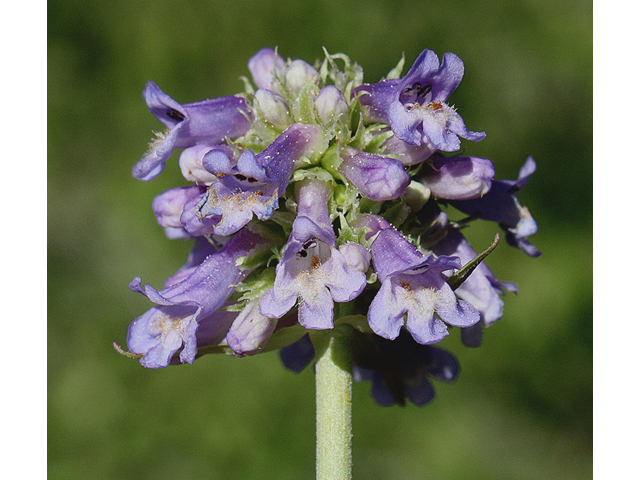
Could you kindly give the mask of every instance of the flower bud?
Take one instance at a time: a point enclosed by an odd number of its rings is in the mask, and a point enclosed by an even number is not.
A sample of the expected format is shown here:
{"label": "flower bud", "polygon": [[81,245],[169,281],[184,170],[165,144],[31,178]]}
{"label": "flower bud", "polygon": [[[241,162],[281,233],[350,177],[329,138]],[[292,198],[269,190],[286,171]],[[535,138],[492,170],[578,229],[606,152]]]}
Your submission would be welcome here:
{"label": "flower bud", "polygon": [[193,182],[199,185],[208,185],[216,180],[216,176],[206,170],[203,166],[203,159],[206,154],[214,150],[220,150],[231,153],[230,147],[223,145],[218,146],[202,145],[198,145],[193,147],[185,149],[180,156],[179,163],[181,171],[185,179]]}
{"label": "flower bud", "polygon": [[339,252],[342,253],[345,259],[347,267],[358,270],[365,273],[368,270],[371,259],[371,255],[367,249],[359,243],[351,242],[347,242],[339,247]]}
{"label": "flower bud", "polygon": [[292,94],[297,96],[305,85],[314,79],[319,74],[313,67],[303,60],[294,60],[285,72],[285,81],[288,88]]}
{"label": "flower bud", "polygon": [[338,88],[333,85],[329,85],[321,89],[314,102],[323,124],[326,124],[336,116],[341,115],[346,118],[348,111],[348,105],[343,93]]}
{"label": "flower bud", "polygon": [[258,102],[259,112],[261,113],[265,120],[282,130],[286,129],[291,123],[288,106],[284,98],[280,95],[272,91],[263,89],[259,89],[255,94],[256,101]]}

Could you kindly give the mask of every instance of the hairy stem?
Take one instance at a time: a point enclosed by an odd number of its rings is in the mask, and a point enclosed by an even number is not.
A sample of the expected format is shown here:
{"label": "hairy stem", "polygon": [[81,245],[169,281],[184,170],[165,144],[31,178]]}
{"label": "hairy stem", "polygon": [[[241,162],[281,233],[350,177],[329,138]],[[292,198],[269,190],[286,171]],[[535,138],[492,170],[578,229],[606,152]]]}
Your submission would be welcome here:
{"label": "hairy stem", "polygon": [[316,455],[317,459],[316,470],[317,480],[348,480],[352,478],[352,386],[350,337],[351,327],[347,325],[342,325],[321,333],[315,341],[317,355],[316,372],[316,422],[317,434]]}

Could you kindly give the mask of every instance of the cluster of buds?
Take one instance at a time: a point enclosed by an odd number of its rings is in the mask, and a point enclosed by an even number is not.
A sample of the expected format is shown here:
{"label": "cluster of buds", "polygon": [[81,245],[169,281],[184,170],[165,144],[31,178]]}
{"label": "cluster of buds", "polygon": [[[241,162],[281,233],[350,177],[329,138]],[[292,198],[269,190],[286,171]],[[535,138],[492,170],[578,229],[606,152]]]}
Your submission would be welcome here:
{"label": "cluster of buds", "polygon": [[[329,55],[313,66],[302,60],[286,60],[272,49],[262,49],[247,63],[252,79],[244,78],[244,93],[182,105],[150,81],[142,93],[150,110],[168,129],[151,143],[149,151],[133,168],[134,177],[148,182],[162,172],[174,149],[182,149],[178,165],[189,184],[157,195],[151,207],[169,239],[192,238],[195,246],[186,263],[157,290],[135,278],[129,288],[146,296],[156,305],[130,324],[127,340],[128,353],[149,369],[190,362],[207,353],[231,353],[240,357],[279,349],[284,366],[298,372],[314,359],[313,335],[343,325],[351,327],[354,379],[372,381],[372,395],[381,404],[427,403],[434,396],[430,378],[452,381],[460,368],[453,354],[434,346],[448,335],[451,326],[460,328],[465,346],[480,346],[483,329],[502,318],[502,293],[518,290],[514,284],[499,281],[482,261],[498,241],[478,256],[460,230],[478,218],[496,222],[506,231],[506,242],[534,257],[540,253],[526,238],[538,231],[535,221],[515,196],[536,168],[533,158],[527,159],[517,181],[494,180],[494,165],[489,159],[451,156],[460,149],[460,140],[481,141],[486,134],[469,131],[457,110],[445,102],[462,80],[464,66],[458,56],[447,52],[440,61],[435,53],[425,49],[402,78],[403,60],[380,83],[364,84],[362,68],[343,54]],[[445,211],[449,205],[467,216],[452,222]]]}

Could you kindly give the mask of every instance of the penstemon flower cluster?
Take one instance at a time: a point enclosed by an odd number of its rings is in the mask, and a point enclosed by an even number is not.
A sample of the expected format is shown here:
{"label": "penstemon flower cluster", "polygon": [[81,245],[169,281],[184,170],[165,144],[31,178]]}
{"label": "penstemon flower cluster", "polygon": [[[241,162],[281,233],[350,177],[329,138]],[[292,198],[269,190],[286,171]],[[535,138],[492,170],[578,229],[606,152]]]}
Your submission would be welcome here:
{"label": "penstemon flower cluster", "polygon": [[[372,381],[372,396],[381,405],[426,404],[434,395],[431,379],[453,381],[458,374],[459,364],[450,352],[435,346],[457,326],[465,346],[480,346],[483,330],[501,318],[503,309],[502,293],[518,291],[514,284],[499,281],[482,260],[497,244],[497,239],[479,256],[464,237],[462,229],[478,219],[496,222],[506,233],[506,243],[535,258],[540,253],[527,239],[538,230],[534,219],[515,197],[537,167],[532,157],[526,160],[516,181],[496,180],[492,160],[453,154],[461,148],[461,140],[482,141],[486,133],[470,131],[455,107],[446,102],[463,78],[464,64],[454,53],[444,53],[441,63],[434,51],[424,50],[403,77],[403,59],[380,83],[363,83],[363,69],[343,54],[329,55],[314,65],[301,60],[286,60],[272,49],[262,49],[247,63],[251,78],[244,78],[244,93],[180,105],[150,81],[142,93],[151,112],[168,129],[151,143],[148,153],[132,168],[134,177],[148,182],[160,174],[175,149],[182,149],[178,163],[188,186],[180,186],[156,196],[151,208],[170,239],[193,239],[194,247],[186,263],[157,290],[136,277],[129,288],[148,297],[156,305],[130,323],[127,340],[128,353],[149,369],[190,362],[207,353],[225,353],[243,356],[278,350],[285,367],[298,372],[314,360],[314,334],[333,328],[350,328],[354,379]],[[461,213],[457,221],[448,217],[456,210]]]}

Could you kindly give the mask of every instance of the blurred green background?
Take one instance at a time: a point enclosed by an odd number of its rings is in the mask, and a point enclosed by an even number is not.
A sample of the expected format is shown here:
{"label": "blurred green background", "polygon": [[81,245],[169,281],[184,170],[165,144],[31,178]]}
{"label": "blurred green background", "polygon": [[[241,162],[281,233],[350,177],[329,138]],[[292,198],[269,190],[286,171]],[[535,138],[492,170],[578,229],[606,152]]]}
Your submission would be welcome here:
{"label": "blurred green background", "polygon": [[[153,80],[182,104],[242,91],[239,75],[247,75],[246,62],[260,47],[278,47],[283,56],[313,61],[327,51],[346,53],[364,67],[366,81],[377,82],[406,52],[407,68],[424,48],[458,54],[466,64],[465,78],[451,98],[471,130],[488,132],[482,143],[464,142],[465,153],[493,159],[499,178],[514,179],[527,156],[534,155],[539,168],[519,197],[537,219],[541,231],[531,239],[544,255],[534,260],[502,243],[487,262],[501,280],[519,283],[521,294],[505,296],[505,318],[486,332],[483,348],[463,349],[456,331],[442,343],[458,355],[463,369],[456,384],[436,384],[437,398],[427,407],[378,408],[369,397],[369,384],[354,385],[354,478],[359,479],[586,479],[592,473],[592,4],[586,0],[416,1],[193,1],[51,0],[48,5],[48,215],[48,341],[48,450],[50,479],[314,479],[314,378],[310,369],[297,376],[282,368],[276,353],[241,359],[209,356],[189,365],[153,371],[116,354],[110,342],[124,344],[128,323],[151,306],[146,299],[127,290],[128,282],[137,275],[157,287],[185,261],[190,242],[166,240],[149,207],[154,195],[182,183],[175,157],[161,177],[149,183],[134,180],[129,172],[160,125],[147,110],[140,93],[146,81]],[[495,232],[494,224],[480,223],[467,231],[478,250],[489,244]]]}

